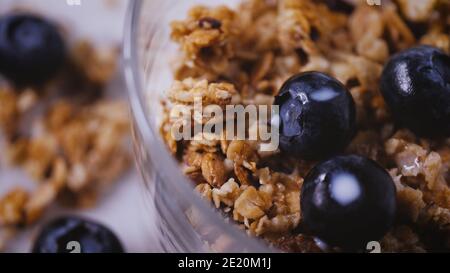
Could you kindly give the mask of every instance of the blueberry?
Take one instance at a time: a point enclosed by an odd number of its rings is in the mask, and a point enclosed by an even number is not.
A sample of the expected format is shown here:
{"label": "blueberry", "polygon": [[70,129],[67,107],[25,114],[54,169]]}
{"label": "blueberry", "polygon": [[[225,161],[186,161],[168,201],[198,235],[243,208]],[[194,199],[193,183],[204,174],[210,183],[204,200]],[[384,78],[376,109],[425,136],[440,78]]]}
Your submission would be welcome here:
{"label": "blueberry", "polygon": [[406,50],[392,57],[385,67],[381,79],[381,90],[385,100],[399,125],[410,129],[418,135],[429,137],[450,136],[450,57],[440,50],[430,46],[422,46]]}
{"label": "blueberry", "polygon": [[342,12],[348,14],[352,13],[354,9],[354,6],[344,0],[322,0],[319,2],[322,2],[327,5],[329,9],[333,11]]}
{"label": "blueberry", "polygon": [[34,244],[32,251],[34,253],[68,253],[74,250],[78,246],[71,246],[72,242],[79,245],[81,253],[120,253],[124,252],[123,248],[119,240],[113,232],[103,225],[96,222],[78,217],[63,217],[52,221],[43,228]]}
{"label": "blueberry", "polygon": [[41,84],[53,76],[63,64],[66,56],[66,49],[65,44],[61,36],[56,27],[49,22],[36,16],[28,14],[10,14],[0,18],[0,73],[18,85],[37,84]]}
{"label": "blueberry", "polygon": [[340,247],[347,250],[365,247],[369,241],[378,240],[386,233],[393,223],[396,210],[396,190],[392,178],[385,170],[372,160],[354,155],[335,157],[314,167],[307,176],[304,181],[301,193],[301,202],[302,220],[306,230],[331,245]]}
{"label": "blueberry", "polygon": [[279,105],[280,115],[280,146],[281,150],[292,155],[306,159],[318,159],[326,157],[341,151],[348,145],[356,131],[356,125],[355,104],[351,95],[343,85],[335,79],[325,74],[317,72],[308,72],[293,76],[285,82],[275,100],[275,105]]}

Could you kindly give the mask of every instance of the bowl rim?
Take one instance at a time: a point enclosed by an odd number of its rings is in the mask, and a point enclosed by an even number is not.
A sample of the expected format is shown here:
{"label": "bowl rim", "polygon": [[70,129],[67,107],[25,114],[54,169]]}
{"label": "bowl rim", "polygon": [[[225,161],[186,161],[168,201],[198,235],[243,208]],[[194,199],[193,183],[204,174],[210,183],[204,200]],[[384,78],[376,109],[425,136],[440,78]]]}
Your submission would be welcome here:
{"label": "bowl rim", "polygon": [[[156,174],[156,179],[169,179],[186,194],[184,198],[189,199],[202,216],[216,226],[220,226],[230,236],[241,243],[246,251],[257,252],[272,252],[274,250],[264,243],[259,238],[251,237],[244,232],[236,225],[225,222],[225,218],[213,208],[213,206],[202,200],[200,196],[193,191],[192,182],[181,171],[179,164],[168,151],[165,144],[160,136],[159,129],[156,130],[157,126],[147,115],[145,100],[143,96],[143,80],[141,71],[138,60],[138,39],[140,31],[140,13],[144,0],[129,1],[124,30],[124,37],[122,55],[123,72],[125,78],[131,115],[133,115],[137,129],[140,133],[143,139],[145,149],[149,152],[149,147],[148,143],[155,142],[159,145],[153,145],[151,154],[159,154],[156,161],[153,156],[149,156]],[[180,170],[169,174],[160,172],[158,166],[165,166],[165,168],[175,169]]]}

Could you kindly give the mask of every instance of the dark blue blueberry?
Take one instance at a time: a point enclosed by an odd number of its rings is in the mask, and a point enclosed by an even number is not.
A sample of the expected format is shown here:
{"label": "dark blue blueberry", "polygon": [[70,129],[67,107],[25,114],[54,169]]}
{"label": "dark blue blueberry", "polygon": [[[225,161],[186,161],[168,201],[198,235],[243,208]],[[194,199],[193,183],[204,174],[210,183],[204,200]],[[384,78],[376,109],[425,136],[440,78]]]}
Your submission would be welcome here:
{"label": "dark blue blueberry", "polygon": [[320,0],[320,2],[322,2],[327,5],[330,10],[335,11],[342,12],[348,14],[352,13],[354,9],[354,6],[351,4],[343,0]]}
{"label": "dark blue blueberry", "polygon": [[285,152],[304,159],[318,159],[326,157],[342,151],[351,140],[356,131],[355,103],[351,95],[343,85],[335,79],[325,74],[317,72],[309,72],[293,76],[284,84],[275,100],[275,105],[279,105],[280,115],[280,147]]}
{"label": "dark blue blueberry", "polygon": [[394,221],[396,209],[396,190],[392,178],[385,170],[372,160],[355,155],[335,157],[314,167],[307,176],[304,181],[301,194],[301,200],[302,220],[306,230],[331,245],[341,247],[346,250],[355,249],[366,246],[369,241],[378,240],[388,231]]}
{"label": "dark blue blueberry", "polygon": [[[34,253],[69,253],[77,248],[76,244],[79,244],[81,254],[82,253],[123,253],[124,251],[122,246],[118,238],[110,229],[99,223],[78,217],[72,217],[59,218],[51,222],[44,227],[38,236],[34,244],[32,251]],[[75,242],[75,246],[71,245]]]}
{"label": "dark blue blueberry", "polygon": [[63,64],[66,56],[66,50],[64,42],[56,27],[49,22],[36,16],[28,14],[10,14],[0,18],[0,73],[18,85],[37,84],[43,83],[54,75]]}
{"label": "dark blue blueberry", "polygon": [[450,57],[440,50],[430,46],[422,46],[406,50],[392,57],[385,67],[381,79],[381,90],[385,100],[399,125],[410,129],[419,135],[432,137],[437,136],[450,137]]}

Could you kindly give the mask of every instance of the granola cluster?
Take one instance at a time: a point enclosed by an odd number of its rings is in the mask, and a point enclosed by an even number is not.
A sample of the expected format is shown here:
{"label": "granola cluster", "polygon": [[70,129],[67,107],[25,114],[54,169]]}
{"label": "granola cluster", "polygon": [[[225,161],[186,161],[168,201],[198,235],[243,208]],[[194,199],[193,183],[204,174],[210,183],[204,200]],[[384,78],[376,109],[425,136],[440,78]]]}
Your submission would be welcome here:
{"label": "granola cluster", "polygon": [[[388,252],[450,250],[450,139],[435,140],[423,139],[405,130],[396,128],[380,94],[378,83],[384,64],[392,54],[418,44],[430,44],[450,54],[450,2],[435,0],[384,1],[381,7],[368,6],[366,1],[355,1],[353,9],[347,12],[331,10],[326,1],[298,0],[245,0],[236,8],[199,6],[192,8],[185,20],[172,22],[172,39],[181,46],[174,71],[175,82],[169,92],[165,105],[166,113],[179,104],[190,105],[194,95],[199,95],[204,103],[254,105],[271,105],[283,82],[294,74],[304,71],[320,71],[334,76],[348,87],[356,102],[359,132],[346,151],[371,158],[389,170],[396,183],[399,207],[397,223],[382,241],[382,250]],[[184,173],[197,183],[196,190],[238,223],[250,234],[262,237],[284,251],[313,252],[322,251],[307,235],[297,235],[292,231],[301,224],[300,205],[300,191],[304,177],[315,162],[299,161],[277,152],[269,153],[261,151],[259,141],[213,140],[174,141],[169,131],[174,122],[166,117],[161,127],[161,132],[171,151],[182,162]]]}
{"label": "granola cluster", "polygon": [[0,250],[17,231],[38,221],[50,206],[56,203],[76,208],[94,207],[100,193],[107,188],[128,168],[130,160],[129,151],[129,121],[125,102],[104,97],[103,90],[115,71],[117,55],[116,50],[99,50],[86,41],[81,41],[73,47],[70,62],[58,78],[39,88],[19,90],[4,82],[0,87],[0,124],[4,137],[4,148],[3,159],[10,165],[19,167],[29,174],[37,183],[32,191],[21,187],[14,188],[0,198]]}

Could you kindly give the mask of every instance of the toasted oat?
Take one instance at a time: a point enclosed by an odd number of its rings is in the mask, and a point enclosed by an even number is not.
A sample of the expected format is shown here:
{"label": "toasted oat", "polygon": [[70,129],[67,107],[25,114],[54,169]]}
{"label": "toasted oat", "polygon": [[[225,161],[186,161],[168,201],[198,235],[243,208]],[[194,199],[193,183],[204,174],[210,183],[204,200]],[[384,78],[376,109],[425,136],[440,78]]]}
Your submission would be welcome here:
{"label": "toasted oat", "polygon": [[281,250],[286,252],[307,253],[320,253],[324,251],[315,243],[314,239],[305,235],[301,234],[299,235],[289,235],[283,236],[272,241],[270,241],[272,244]]}
{"label": "toasted oat", "polygon": [[434,46],[442,50],[448,54],[450,54],[450,36],[439,32],[435,33],[436,32],[431,32],[422,37],[421,42],[422,44]]}
{"label": "toasted oat", "polygon": [[223,203],[229,207],[233,206],[236,200],[240,195],[242,191],[240,188],[239,184],[237,184],[233,178],[230,178],[227,182],[220,187],[220,189],[213,189],[212,191],[212,195],[214,203],[217,208],[219,208],[221,203]]}
{"label": "toasted oat", "polygon": [[90,42],[86,41],[79,41],[74,47],[72,56],[73,62],[81,72],[89,81],[93,83],[102,85],[108,82],[116,71],[117,65],[117,49],[113,48],[95,48]]}
{"label": "toasted oat", "polygon": [[382,251],[387,253],[392,252],[415,252],[422,253],[426,251],[419,238],[418,235],[413,232],[409,227],[405,226],[399,226],[386,235],[382,242]]}
{"label": "toasted oat", "polygon": [[252,183],[251,179],[250,178],[250,174],[248,170],[241,165],[235,162],[234,165],[234,172],[237,178],[241,185],[251,185]]}
{"label": "toasted oat", "polygon": [[250,162],[254,162],[258,161],[258,159],[257,152],[254,146],[255,143],[253,143],[245,141],[237,140],[233,140],[229,145],[227,151],[227,158],[232,161],[236,162],[239,164],[243,164],[244,161]]}
{"label": "toasted oat", "polygon": [[39,186],[39,187],[27,203],[25,207],[25,212],[26,216],[27,224],[31,224],[35,222],[42,216],[44,212],[56,199],[58,194],[58,190],[53,183],[46,183]]}
{"label": "toasted oat", "polygon": [[199,6],[192,9],[189,14],[189,18],[184,21],[176,21],[172,23],[172,39],[180,44],[183,52],[188,60],[192,61],[197,66],[202,67],[206,66],[210,67],[216,72],[222,72],[226,70],[229,65],[228,59],[234,55],[234,43],[236,43],[236,34],[240,31],[238,22],[236,20],[236,13],[225,6],[221,6],[214,9],[210,9],[203,6]]}
{"label": "toasted oat", "polygon": [[45,178],[46,174],[52,163],[53,159],[57,156],[58,150],[58,145],[56,139],[51,135],[42,135],[44,136],[33,139],[28,141],[26,158],[24,162],[24,167],[27,171],[33,178],[37,180],[41,180]]}
{"label": "toasted oat", "polygon": [[401,9],[403,13],[409,20],[414,21],[424,21],[428,19],[433,14],[434,8],[440,0],[397,0]]}
{"label": "toasted oat", "polygon": [[422,210],[426,208],[426,204],[423,199],[423,194],[420,190],[414,189],[412,187],[398,183],[396,185],[397,187],[398,209],[401,215],[403,215],[413,221],[417,221]]}
{"label": "toasted oat", "polygon": [[397,12],[395,7],[392,5],[387,5],[383,10],[384,14],[384,18],[390,38],[398,50],[401,50],[413,46],[416,40],[412,32],[408,27],[404,21]]}
{"label": "toasted oat", "polygon": [[241,217],[253,220],[262,217],[265,213],[272,205],[272,201],[270,195],[264,192],[260,192],[252,186],[246,188],[235,202],[234,207],[234,216],[235,220],[243,219]]}
{"label": "toasted oat", "polygon": [[196,190],[201,196],[203,198],[209,201],[213,200],[212,199],[212,190],[211,186],[207,183],[205,183],[197,185]]}
{"label": "toasted oat", "polygon": [[0,229],[5,226],[16,226],[22,224],[24,221],[24,208],[27,201],[29,197],[28,192],[21,188],[15,188],[8,192],[5,196],[0,199]]}
{"label": "toasted oat", "polygon": [[223,83],[210,83],[206,80],[202,80],[198,81],[194,79],[188,78],[181,82],[175,82],[169,91],[169,97],[174,103],[187,104],[193,104],[196,97],[201,99],[202,103],[206,105],[213,104],[222,105],[226,105],[231,102],[232,96],[235,91],[233,84]]}
{"label": "toasted oat", "polygon": [[14,91],[8,88],[4,88],[0,87],[0,126],[5,133],[8,136],[14,133],[17,125],[17,121],[19,117],[18,100],[17,96]]}
{"label": "toasted oat", "polygon": [[223,162],[223,158],[217,154],[213,153],[208,153],[202,158],[201,167],[203,176],[210,185],[217,188],[222,186],[226,180],[226,171],[225,166]]}

